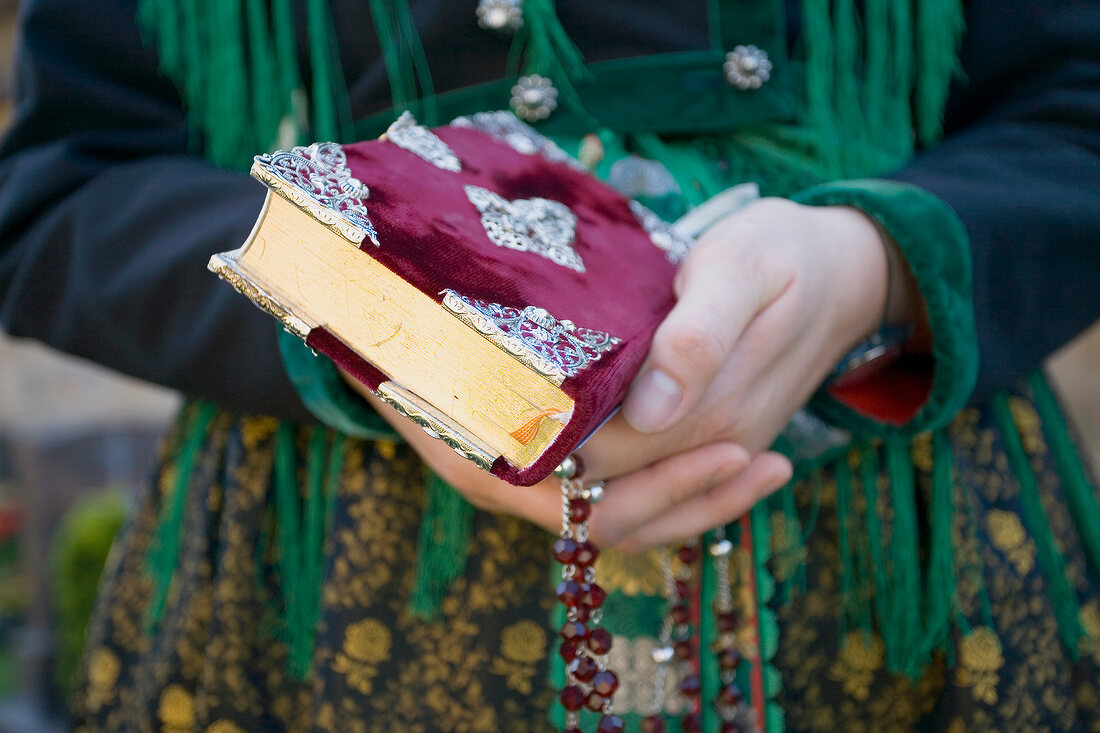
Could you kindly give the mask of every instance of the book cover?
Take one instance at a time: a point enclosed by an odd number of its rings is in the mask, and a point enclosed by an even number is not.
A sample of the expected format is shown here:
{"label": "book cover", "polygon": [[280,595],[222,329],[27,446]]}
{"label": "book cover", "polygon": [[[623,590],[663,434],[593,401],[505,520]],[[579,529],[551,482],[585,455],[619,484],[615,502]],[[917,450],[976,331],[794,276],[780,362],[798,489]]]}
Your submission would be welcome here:
{"label": "book cover", "polygon": [[[508,482],[529,486],[545,477],[616,409],[646,355],[654,331],[674,303],[672,277],[691,243],[652,213],[593,177],[555,145],[507,112],[477,114],[430,130],[403,115],[381,139],[346,145],[322,143],[257,157],[251,173],[270,189],[265,211],[244,248],[212,257],[210,268],[281,320],[286,327],[459,452]],[[245,265],[276,247],[297,258],[308,250],[327,263],[323,272],[294,259],[262,276]],[[301,220],[279,228],[264,219],[269,206],[292,204]],[[329,301],[323,317],[312,300]]]}

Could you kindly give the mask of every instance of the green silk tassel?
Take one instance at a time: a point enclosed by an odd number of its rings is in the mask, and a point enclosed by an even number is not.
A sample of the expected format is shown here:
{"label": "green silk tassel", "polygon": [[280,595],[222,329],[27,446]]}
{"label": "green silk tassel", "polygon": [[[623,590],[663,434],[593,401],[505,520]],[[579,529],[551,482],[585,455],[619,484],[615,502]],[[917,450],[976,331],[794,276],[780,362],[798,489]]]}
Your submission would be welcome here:
{"label": "green silk tassel", "polygon": [[198,403],[193,409],[193,414],[185,431],[185,441],[175,462],[176,477],[169,495],[163,499],[157,530],[147,560],[147,571],[152,580],[153,588],[146,616],[147,631],[154,632],[162,619],[178,563],[185,508],[194,467],[216,412],[216,407],[211,403]]}
{"label": "green silk tassel", "polygon": [[1057,620],[1059,633],[1068,654],[1076,661],[1078,655],[1078,643],[1085,633],[1079,618],[1079,606],[1076,594],[1067,577],[1064,558],[1055,538],[1041,501],[1036,478],[1031,466],[1009,406],[1008,399],[1001,393],[994,397],[993,406],[1000,428],[1009,463],[1019,484],[1022,513],[1028,530],[1036,545],[1039,564],[1047,580],[1050,594],[1050,601]]}
{"label": "green silk tassel", "polygon": [[474,509],[455,489],[432,471],[427,471],[425,483],[425,508],[418,539],[418,565],[416,579],[408,604],[409,612],[417,618],[429,620],[437,616],[443,598],[454,581],[465,571],[469,544],[473,529]]}

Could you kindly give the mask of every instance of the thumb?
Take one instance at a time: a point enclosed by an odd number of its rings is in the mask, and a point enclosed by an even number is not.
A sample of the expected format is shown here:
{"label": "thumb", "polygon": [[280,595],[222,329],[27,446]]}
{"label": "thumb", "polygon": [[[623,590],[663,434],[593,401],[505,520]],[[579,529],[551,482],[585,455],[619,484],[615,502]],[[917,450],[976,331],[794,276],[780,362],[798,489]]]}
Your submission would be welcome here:
{"label": "thumb", "polygon": [[727,359],[747,326],[764,303],[760,278],[737,276],[726,258],[709,256],[720,251],[719,247],[692,250],[677,278],[678,302],[655,332],[648,358],[623,403],[623,416],[633,428],[644,433],[660,432],[675,424],[692,410]]}

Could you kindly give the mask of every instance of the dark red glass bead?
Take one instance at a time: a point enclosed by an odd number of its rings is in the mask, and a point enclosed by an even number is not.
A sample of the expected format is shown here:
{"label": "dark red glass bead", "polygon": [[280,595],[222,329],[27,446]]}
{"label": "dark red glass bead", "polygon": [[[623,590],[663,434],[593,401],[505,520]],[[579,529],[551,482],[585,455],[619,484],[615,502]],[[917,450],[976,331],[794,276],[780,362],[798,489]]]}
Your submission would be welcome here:
{"label": "dark red glass bead", "polygon": [[596,654],[605,654],[612,648],[612,638],[610,632],[602,628],[597,628],[590,631],[587,639],[587,643],[590,650]]}
{"label": "dark red glass bead", "polygon": [[727,671],[736,669],[741,661],[741,655],[736,648],[727,648],[721,650],[717,655],[717,660],[721,669]]}
{"label": "dark red glass bead", "polygon": [[679,690],[685,695],[689,697],[694,697],[699,695],[701,687],[699,677],[694,674],[689,674],[683,677],[679,685]]}
{"label": "dark red glass bead", "polygon": [[601,719],[597,728],[597,733],[622,733],[624,729],[624,723],[622,719],[615,715],[604,715]]}
{"label": "dark red glass bead", "polygon": [[575,565],[575,568],[572,577],[578,584],[582,584],[586,582],[587,573],[586,570],[587,570],[585,566]]}
{"label": "dark red glass bead", "polygon": [[619,683],[617,676],[613,671],[608,670],[604,670],[597,673],[593,678],[591,682],[593,689],[600,694],[606,697],[610,697],[617,690]]}
{"label": "dark red glass bead", "polygon": [[589,608],[583,605],[578,605],[573,609],[577,620],[583,622],[587,622],[590,617],[592,609]]}
{"label": "dark red glass bead", "polygon": [[721,705],[732,706],[737,705],[743,698],[743,694],[739,686],[734,683],[730,683],[723,686],[718,693],[717,700]]}
{"label": "dark red glass bead", "polygon": [[690,609],[685,605],[680,604],[672,607],[670,611],[670,615],[674,623],[680,625],[689,623],[690,619]]}
{"label": "dark red glass bead", "polygon": [[605,696],[593,690],[588,696],[585,703],[589,710],[595,712],[599,712],[603,710],[603,707],[606,700]]}
{"label": "dark red glass bead", "polygon": [[677,579],[674,584],[675,592],[678,597],[682,599],[688,597],[690,591],[687,581]]}
{"label": "dark red glass bead", "polygon": [[697,545],[681,545],[677,551],[677,555],[680,561],[686,565],[690,565],[697,561],[700,555],[699,549]]}
{"label": "dark red glass bead", "polygon": [[578,640],[563,642],[559,648],[559,654],[567,663],[575,659],[579,651],[579,641]]}
{"label": "dark red glass bead", "polygon": [[572,579],[564,579],[558,585],[556,591],[557,598],[565,605],[571,607],[576,606],[580,599],[580,585]]}
{"label": "dark red glass bead", "polygon": [[676,658],[683,660],[691,659],[693,654],[694,646],[693,642],[689,638],[675,643],[673,648]]}
{"label": "dark red glass bead", "polygon": [[552,549],[553,555],[556,560],[563,564],[573,563],[577,549],[577,542],[571,538],[559,537],[553,544]]}
{"label": "dark red glass bead", "polygon": [[572,664],[572,670],[575,677],[580,681],[585,683],[590,682],[599,670],[598,666],[595,660],[587,656],[580,656]]}
{"label": "dark red glass bead", "polygon": [[745,729],[741,725],[741,724],[735,721],[723,721],[720,727],[720,733],[744,733]]}
{"label": "dark red glass bead", "polygon": [[580,622],[567,621],[562,627],[560,634],[561,638],[566,642],[585,639],[588,634],[588,630],[585,624]]}
{"label": "dark red glass bead", "polygon": [[593,564],[596,560],[599,553],[597,547],[589,541],[585,541],[578,544],[573,563],[582,566],[588,566]]}
{"label": "dark red glass bead", "polygon": [[580,604],[588,608],[593,609],[601,607],[606,598],[606,593],[602,587],[595,583],[588,583],[581,586],[581,593]]}
{"label": "dark red glass bead", "polygon": [[577,497],[569,500],[569,518],[574,523],[581,523],[589,518],[591,511],[591,507],[590,502],[583,498]]}
{"label": "dark red glass bead", "polygon": [[652,715],[641,720],[640,727],[641,733],[665,733],[666,725],[663,717],[659,715]]}
{"label": "dark red glass bead", "polygon": [[730,612],[719,613],[716,620],[717,627],[720,632],[730,632],[735,631],[736,623],[736,617],[734,613]]}
{"label": "dark red glass bead", "polygon": [[684,733],[700,733],[702,729],[701,716],[697,713],[690,713],[681,717],[680,721],[681,731]]}
{"label": "dark red glass bead", "polygon": [[585,701],[585,694],[583,689],[577,685],[570,685],[562,688],[560,694],[560,701],[567,711],[576,711],[581,709]]}

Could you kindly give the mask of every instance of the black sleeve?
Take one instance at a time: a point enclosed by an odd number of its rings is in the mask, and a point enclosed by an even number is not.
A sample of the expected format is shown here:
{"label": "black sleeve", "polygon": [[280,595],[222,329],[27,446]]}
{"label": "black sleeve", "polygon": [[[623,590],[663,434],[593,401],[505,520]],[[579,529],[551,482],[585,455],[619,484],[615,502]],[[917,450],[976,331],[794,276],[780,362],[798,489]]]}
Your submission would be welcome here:
{"label": "black sleeve", "polygon": [[206,261],[213,252],[235,248],[244,241],[260,209],[264,189],[243,174],[216,169],[189,150],[189,131],[181,100],[172,83],[157,73],[157,57],[142,40],[135,21],[135,0],[24,0],[20,9],[22,33],[17,52],[17,103],[13,126],[0,148],[0,322],[10,335],[30,337],[129,374],[240,410],[310,420],[283,369],[277,348],[275,323],[206,270]]}
{"label": "black sleeve", "polygon": [[978,0],[968,4],[968,31],[961,54],[966,77],[956,87],[949,102],[945,140],[924,152],[894,178],[916,184],[945,200],[958,213],[968,232],[973,251],[975,308],[982,365],[975,397],[979,399],[1027,374],[1040,361],[1100,317],[1100,4],[1094,0]]}

